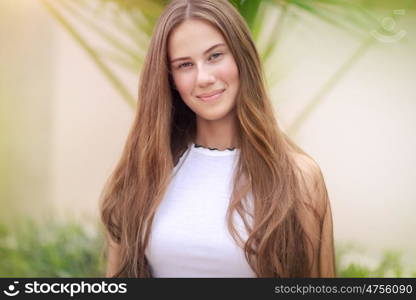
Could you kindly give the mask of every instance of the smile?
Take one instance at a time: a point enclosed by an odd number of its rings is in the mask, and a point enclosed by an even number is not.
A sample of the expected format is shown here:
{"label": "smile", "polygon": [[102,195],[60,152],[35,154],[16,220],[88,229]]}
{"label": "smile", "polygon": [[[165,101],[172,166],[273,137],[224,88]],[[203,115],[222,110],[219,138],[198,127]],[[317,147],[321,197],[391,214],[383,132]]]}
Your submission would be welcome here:
{"label": "smile", "polygon": [[217,99],[222,95],[225,90],[223,90],[213,95],[206,97],[198,97],[200,100],[205,101],[211,101]]}

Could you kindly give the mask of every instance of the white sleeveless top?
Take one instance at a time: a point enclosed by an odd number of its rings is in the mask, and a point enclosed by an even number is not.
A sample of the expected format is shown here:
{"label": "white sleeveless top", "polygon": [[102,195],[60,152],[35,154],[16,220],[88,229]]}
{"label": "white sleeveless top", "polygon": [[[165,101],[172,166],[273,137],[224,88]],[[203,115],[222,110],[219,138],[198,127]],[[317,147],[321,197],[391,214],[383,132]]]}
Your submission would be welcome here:
{"label": "white sleeveless top", "polygon": [[[227,226],[226,214],[232,190],[234,172],[239,156],[239,149],[231,150],[211,150],[207,148],[197,147],[192,142],[173,170],[173,177],[163,200],[157,209],[152,225],[151,233],[148,245],[145,251],[153,277],[257,277],[246,261],[243,250],[238,246],[229,232]],[[235,212],[234,217],[234,225],[240,230],[242,238],[247,239],[247,234],[240,216]]]}

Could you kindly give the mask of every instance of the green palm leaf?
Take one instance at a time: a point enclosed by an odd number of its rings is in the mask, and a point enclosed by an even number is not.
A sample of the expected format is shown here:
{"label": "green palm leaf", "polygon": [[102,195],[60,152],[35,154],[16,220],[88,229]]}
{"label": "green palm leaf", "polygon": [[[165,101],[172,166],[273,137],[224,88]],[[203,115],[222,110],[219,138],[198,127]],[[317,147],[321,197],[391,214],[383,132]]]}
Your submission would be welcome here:
{"label": "green palm leaf", "polygon": [[[135,101],[128,88],[116,74],[112,67],[119,67],[128,72],[138,73],[143,61],[153,29],[155,23],[168,1],[164,0],[103,0],[99,1],[83,0],[61,0],[57,1],[41,0],[51,14],[74,38],[78,43],[90,56],[92,60],[131,107],[135,107]],[[268,63],[272,58],[272,54],[278,51],[279,40],[285,30],[286,19],[302,18],[302,14],[307,14],[338,28],[346,31],[360,39],[367,40],[370,30],[377,27],[378,21],[369,11],[354,2],[342,0],[228,0],[236,7],[247,22],[256,43],[262,41],[259,53],[264,63]],[[321,91],[313,97],[293,125],[291,131],[295,132],[307,117],[319,104],[324,96],[342,77],[347,71],[369,47],[365,46],[351,56],[346,62],[322,87]],[[80,34],[81,30],[73,24],[83,25],[104,42],[109,47],[103,48],[93,44]],[[117,32],[112,32],[102,27],[102,19],[108,24]],[[272,29],[266,37],[262,35],[267,25],[272,23]],[[271,76],[267,81],[272,85],[276,84],[278,78]],[[278,11],[278,17],[270,13]]]}

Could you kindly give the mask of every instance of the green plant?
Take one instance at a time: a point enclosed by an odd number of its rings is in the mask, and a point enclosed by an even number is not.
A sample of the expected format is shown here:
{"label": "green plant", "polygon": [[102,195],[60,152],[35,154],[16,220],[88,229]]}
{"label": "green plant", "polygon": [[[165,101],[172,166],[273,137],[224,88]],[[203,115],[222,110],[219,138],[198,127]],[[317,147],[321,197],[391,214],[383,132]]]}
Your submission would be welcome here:
{"label": "green plant", "polygon": [[103,245],[103,239],[101,235],[97,233],[88,233],[81,225],[74,222],[67,222],[63,223],[56,221],[45,222],[41,223],[33,221],[30,218],[22,217],[17,224],[0,224],[0,276],[5,277],[102,277],[105,263],[102,255]]}
{"label": "green plant", "polygon": [[[51,14],[67,31],[86,52],[101,71],[130,107],[134,108],[136,101],[131,91],[123,82],[114,69],[120,67],[136,76],[144,59],[145,55],[155,22],[168,1],[164,0],[104,0],[100,1],[82,0],[62,0],[58,1],[40,0]],[[312,16],[330,25],[341,29],[358,38],[360,45],[351,55],[323,84],[316,94],[311,96],[310,101],[300,112],[288,129],[289,135],[294,135],[309,116],[320,104],[327,94],[360,59],[376,40],[368,33],[372,30],[379,27],[379,22],[372,12],[367,9],[357,1],[333,0],[229,0],[238,10],[245,19],[252,33],[254,41],[258,44],[262,39],[262,47],[259,47],[260,56],[265,64],[269,65],[273,64],[272,53],[277,51],[280,39],[286,28],[286,19],[291,18],[297,22],[306,16]],[[89,29],[107,45],[107,50],[95,45],[82,34],[85,29]],[[267,79],[271,86],[276,85],[277,81],[275,76],[270,75]],[[266,34],[262,34],[269,31],[267,26],[272,26],[272,30]],[[112,30],[104,29],[109,23]],[[276,12],[276,8],[279,12],[278,16],[269,12]],[[79,29],[81,24],[84,29]]]}
{"label": "green plant", "polygon": [[[55,220],[44,222],[36,222],[27,217],[19,217],[17,223],[13,224],[0,223],[0,277],[104,277],[106,262],[104,252],[104,241],[100,225],[94,224],[90,231],[84,226],[73,221],[62,222]],[[416,270],[406,275],[399,251],[386,251],[375,266],[370,266],[357,261],[346,261],[349,255],[363,252],[355,243],[336,244],[337,277],[416,277]]]}
{"label": "green plant", "polygon": [[[336,256],[337,268],[337,276],[346,278],[350,277],[354,277],[358,278],[367,277],[415,277],[416,272],[405,271],[405,266],[402,261],[403,251],[394,250],[386,250],[382,253],[381,257],[377,260],[373,258],[372,263],[368,263],[369,258],[369,254],[366,254],[364,250],[356,244],[352,243],[348,243],[346,244],[340,244],[336,246],[337,252]],[[366,264],[362,260],[367,261]]]}

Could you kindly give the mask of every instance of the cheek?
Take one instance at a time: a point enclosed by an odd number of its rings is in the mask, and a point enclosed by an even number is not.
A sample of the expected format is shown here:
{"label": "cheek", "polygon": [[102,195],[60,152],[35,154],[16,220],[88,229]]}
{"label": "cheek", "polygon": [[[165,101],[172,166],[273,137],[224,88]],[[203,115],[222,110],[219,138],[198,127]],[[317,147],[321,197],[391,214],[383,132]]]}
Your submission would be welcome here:
{"label": "cheek", "polygon": [[174,81],[177,89],[181,96],[184,98],[192,92],[193,86],[193,82],[194,82],[191,76],[177,76]]}
{"label": "cheek", "polygon": [[220,70],[220,78],[225,81],[228,85],[238,85],[239,81],[239,73],[238,68],[234,60],[232,59],[228,59],[222,66]]}

